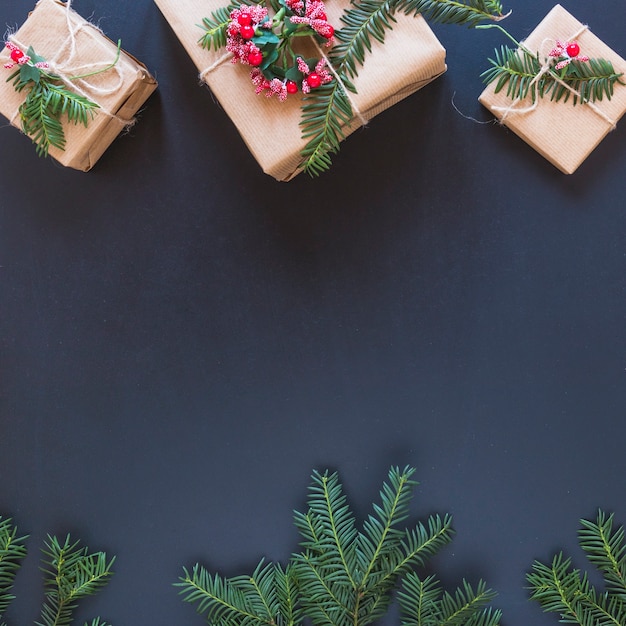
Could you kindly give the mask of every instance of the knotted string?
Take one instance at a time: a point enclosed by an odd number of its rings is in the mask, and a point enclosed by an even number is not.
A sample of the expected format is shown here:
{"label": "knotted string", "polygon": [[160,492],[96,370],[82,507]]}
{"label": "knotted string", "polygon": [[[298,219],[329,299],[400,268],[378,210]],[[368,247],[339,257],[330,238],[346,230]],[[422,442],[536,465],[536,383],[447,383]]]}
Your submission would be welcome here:
{"label": "knotted string", "polygon": [[[66,0],[66,13],[67,37],[54,57],[46,60],[51,73],[72,91],[89,100],[93,100],[99,106],[98,110],[119,123],[125,128],[129,128],[136,122],[136,118],[125,119],[104,108],[97,100],[97,96],[106,96],[114,93],[122,87],[124,80],[124,76],[117,64],[111,66],[110,71],[115,73],[118,79],[113,85],[107,80],[107,86],[98,86],[87,79],[98,75],[98,71],[110,66],[110,62],[101,62],[71,65],[78,52],[77,35],[88,27],[102,33],[101,29],[90,22],[84,21],[78,24],[72,23],[70,11],[72,0]],[[7,39],[25,51],[28,47],[16,38],[14,34],[9,34]],[[19,115],[19,108],[10,120],[12,124]],[[65,61],[60,60],[67,49]],[[100,38],[95,39],[100,45]]]}
{"label": "knotted string", "polygon": [[[524,115],[533,111],[539,106],[539,95],[536,95],[534,102],[530,106],[521,108],[517,106],[523,100],[519,96],[515,98],[511,105],[507,107],[491,106],[492,110],[502,112],[502,116],[499,122],[504,123],[507,117],[512,113]],[[616,127],[616,121],[607,116],[599,107],[589,100],[584,100],[583,103],[587,105],[591,110],[608,123],[613,131]],[[529,84],[530,90],[534,89],[539,80],[547,73],[551,71],[550,57],[545,55],[545,60],[539,72]],[[553,75],[555,81],[576,96],[580,98],[580,94],[563,80]],[[581,28],[568,38],[567,41],[571,41],[576,39],[584,32],[588,29],[588,25],[582,25]],[[554,41],[547,38],[541,42],[540,49],[543,49],[547,42]]]}
{"label": "knotted string", "polygon": [[[360,111],[341,78],[317,42],[313,42],[321,58],[323,58],[328,68],[342,88],[351,106],[353,111],[363,126],[367,125],[368,121]],[[217,69],[232,57],[231,53],[227,52],[221,56],[213,63],[199,73],[199,79],[202,83],[206,83],[206,77]]]}

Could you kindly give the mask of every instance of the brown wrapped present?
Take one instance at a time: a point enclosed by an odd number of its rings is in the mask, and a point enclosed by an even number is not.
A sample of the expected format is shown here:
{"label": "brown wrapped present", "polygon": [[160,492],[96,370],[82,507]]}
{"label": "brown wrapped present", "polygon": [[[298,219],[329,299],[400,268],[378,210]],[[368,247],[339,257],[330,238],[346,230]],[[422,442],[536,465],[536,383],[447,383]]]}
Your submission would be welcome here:
{"label": "brown wrapped present", "polygon": [[[205,81],[235,125],[250,150],[265,172],[278,180],[288,181],[300,172],[301,152],[306,143],[301,134],[301,98],[296,96],[282,102],[256,94],[250,80],[250,67],[230,63],[232,56],[224,49],[207,51],[198,44],[203,32],[198,25],[215,10],[227,5],[226,0],[154,0],[199,70],[201,78]],[[383,45],[375,41],[354,83],[358,93],[351,96],[355,119],[345,131],[345,136],[360,127],[365,122],[419,89],[446,71],[445,51],[423,18],[403,15],[396,15],[397,22],[387,34]],[[341,13],[350,4],[345,0],[326,4],[328,21],[339,28]]]}
{"label": "brown wrapped present", "polygon": [[[508,127],[564,173],[572,174],[615,126],[626,110],[626,86],[617,84],[612,98],[572,105],[572,96],[567,102],[551,101],[549,96],[537,98],[534,106],[529,94],[525,100],[511,100],[506,93],[506,88],[495,94],[495,83],[490,83],[478,100]],[[539,58],[543,62],[557,41],[577,41],[583,54],[592,58],[602,58],[611,62],[617,73],[626,72],[626,61],[618,55],[560,5],[556,5],[523,43],[528,50],[539,53]]]}
{"label": "brown wrapped present", "polygon": [[[88,126],[68,122],[61,116],[66,142],[64,151],[51,145],[49,154],[66,166],[85,171],[90,169],[122,130],[133,122],[133,116],[158,85],[143,65],[122,50],[118,60],[110,70],[77,80],[67,80],[68,87],[99,105],[94,111],[94,117],[88,121]],[[54,73],[68,78],[89,73],[105,67],[114,61],[118,53],[117,46],[95,26],[78,15],[68,4],[55,0],[39,0],[23,26],[9,37],[10,41],[25,51],[30,46],[49,62]],[[19,108],[26,98],[26,90],[18,93],[10,81],[0,80],[0,111],[14,126],[21,127]],[[4,48],[0,55],[1,66],[10,61],[10,50]],[[11,71],[0,68],[8,77]]]}

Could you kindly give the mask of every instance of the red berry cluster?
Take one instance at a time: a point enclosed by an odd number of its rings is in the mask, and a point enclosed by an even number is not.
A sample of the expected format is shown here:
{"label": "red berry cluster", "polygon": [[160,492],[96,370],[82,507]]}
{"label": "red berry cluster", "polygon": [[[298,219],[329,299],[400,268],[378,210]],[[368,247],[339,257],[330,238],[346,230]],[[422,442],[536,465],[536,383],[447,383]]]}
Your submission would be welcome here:
{"label": "red berry cluster", "polygon": [[5,47],[10,50],[10,54],[11,62],[7,63],[3,66],[7,69],[11,69],[16,65],[24,65],[28,64],[40,69],[46,69],[50,66],[48,63],[42,60],[32,63],[31,61],[31,57],[25,53],[15,44],[9,41],[5,41]]}
{"label": "red berry cluster", "polygon": [[557,70],[562,70],[568,66],[573,61],[585,62],[589,61],[589,57],[580,54],[581,50],[579,44],[576,42],[562,42],[557,40],[555,46],[548,55],[556,60],[556,63],[554,67]]}
{"label": "red berry cluster", "polygon": [[5,44],[6,48],[10,50],[10,54],[11,62],[5,64],[4,66],[7,70],[13,68],[16,64],[23,65],[30,61],[30,57],[24,53],[21,49],[10,41],[6,41]]}
{"label": "red berry cluster", "polygon": [[258,5],[242,5],[241,7],[233,10],[230,15],[230,21],[227,31],[227,50],[233,53],[233,61],[257,67],[264,61],[261,49],[252,40],[256,35],[258,29],[271,29],[271,23],[268,19],[267,9]]}

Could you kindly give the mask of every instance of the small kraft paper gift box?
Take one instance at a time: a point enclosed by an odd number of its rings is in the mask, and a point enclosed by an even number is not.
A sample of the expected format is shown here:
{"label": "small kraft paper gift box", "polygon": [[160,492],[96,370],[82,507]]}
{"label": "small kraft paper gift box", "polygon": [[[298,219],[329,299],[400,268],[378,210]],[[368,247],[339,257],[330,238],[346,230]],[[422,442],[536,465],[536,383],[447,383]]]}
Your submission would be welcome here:
{"label": "small kraft paper gift box", "polygon": [[[154,0],[198,69],[201,78],[208,86],[234,124],[263,171],[280,181],[288,181],[301,172],[301,152],[307,142],[302,137],[302,100],[301,95],[291,96],[284,102],[256,94],[250,79],[250,67],[231,63],[232,54],[226,53],[226,48],[206,50],[198,43],[204,32],[199,26],[204,18],[228,4],[223,0]],[[392,30],[386,32],[384,45],[373,40],[372,51],[366,55],[364,65],[358,68],[358,75],[353,81],[358,93],[350,95],[354,118],[342,131],[347,136],[373,117],[416,91],[445,72],[445,50],[421,15],[416,17],[398,14]],[[340,0],[326,3],[327,21],[339,29],[342,12],[350,3],[346,0]]]}
{"label": "small kraft paper gift box", "polygon": [[[534,104],[530,94],[523,99],[512,99],[507,96],[506,88],[495,94],[495,80],[481,94],[478,100],[509,128],[565,174],[572,174],[615,126],[626,110],[626,85],[616,83],[610,100],[605,94],[600,100],[573,103],[573,93],[566,102],[551,100],[551,94],[536,98]],[[547,62],[548,56],[559,42],[576,42],[575,48],[590,59],[604,59],[611,62],[616,73],[626,72],[626,61],[621,57],[560,5],[556,5],[522,44],[529,51],[538,53],[541,63]]]}
{"label": "small kraft paper gift box", "polygon": [[122,50],[102,33],[100,29],[83,18],[71,8],[70,4],[55,0],[39,0],[24,24],[7,38],[10,47],[5,47],[0,54],[0,71],[7,75],[0,83],[0,111],[15,127],[22,128],[20,109],[28,94],[28,87],[18,92],[12,82],[6,80],[19,66],[12,51],[17,47],[20,55],[30,49],[46,62],[45,71],[60,77],[58,84],[96,104],[87,118],[87,124],[69,122],[64,114],[59,116],[65,140],[63,150],[51,144],[48,153],[65,166],[84,171],[90,170],[121,131],[134,123],[133,117],[158,85],[144,65]]}

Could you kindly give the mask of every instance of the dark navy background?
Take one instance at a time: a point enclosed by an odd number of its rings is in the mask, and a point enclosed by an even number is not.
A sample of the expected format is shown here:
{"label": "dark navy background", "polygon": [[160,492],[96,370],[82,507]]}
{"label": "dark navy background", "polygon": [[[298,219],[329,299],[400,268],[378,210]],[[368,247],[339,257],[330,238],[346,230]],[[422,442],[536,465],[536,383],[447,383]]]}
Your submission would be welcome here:
{"label": "dark navy background", "polygon": [[[431,564],[447,584],[483,578],[498,592],[506,626],[555,626],[558,619],[528,602],[524,576],[535,558],[546,560],[563,547],[582,568],[587,564],[577,545],[578,520],[603,507],[625,524],[626,290],[625,132],[623,121],[572,177],[563,175],[503,126],[471,122],[491,119],[477,101],[487,57],[505,40],[498,33],[455,26],[433,27],[448,51],[448,74],[380,116],[345,142],[329,174],[280,184],[262,173],[222,110],[198,83],[196,70],[156,7],[150,0],[76,0],[73,6],[148,65],[161,84],[130,133],[117,139],[91,173],[79,173],[37,158],[29,140],[5,123],[0,129],[0,515],[13,517],[29,539],[29,555],[15,583],[17,598],[7,616],[11,626],[37,620],[43,592],[38,565],[45,533],[71,534],[118,557],[110,586],[80,610],[82,621],[98,614],[115,625],[204,623],[171,587],[183,570],[197,561],[228,576],[249,571],[262,556],[285,561],[298,546],[291,510],[303,508],[312,469],[337,469],[359,517],[367,514],[390,465],[413,465],[419,482],[413,509],[415,520],[434,512],[453,514],[457,537]],[[563,5],[624,57],[624,0],[571,1]],[[545,0],[511,0],[507,28],[520,39],[529,33],[553,5]],[[11,27],[22,23],[33,2],[4,0],[0,19]],[[393,611],[384,624],[400,624]]]}

